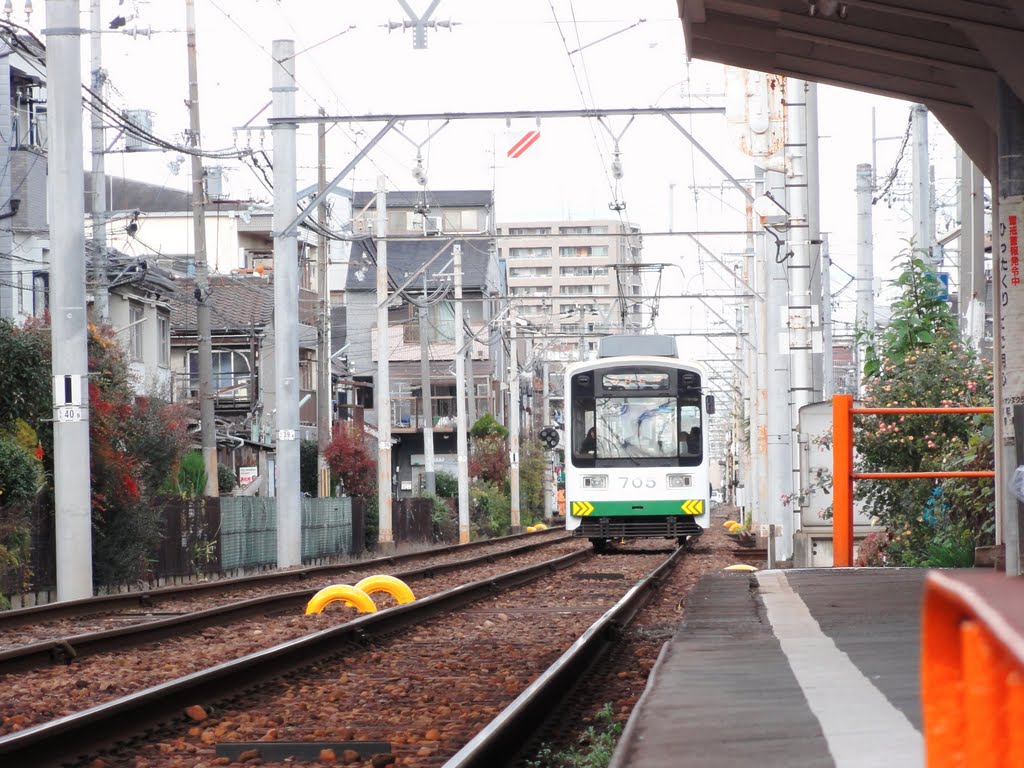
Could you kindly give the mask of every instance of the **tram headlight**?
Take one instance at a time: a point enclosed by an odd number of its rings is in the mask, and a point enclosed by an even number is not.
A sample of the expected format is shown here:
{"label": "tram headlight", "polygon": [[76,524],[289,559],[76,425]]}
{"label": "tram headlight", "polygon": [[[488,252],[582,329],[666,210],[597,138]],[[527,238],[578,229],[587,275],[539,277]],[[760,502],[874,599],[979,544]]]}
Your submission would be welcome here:
{"label": "tram headlight", "polygon": [[581,478],[583,488],[603,490],[608,487],[608,475],[583,475]]}
{"label": "tram headlight", "polygon": [[667,485],[669,489],[691,488],[693,480],[692,475],[686,474],[669,474],[667,477]]}

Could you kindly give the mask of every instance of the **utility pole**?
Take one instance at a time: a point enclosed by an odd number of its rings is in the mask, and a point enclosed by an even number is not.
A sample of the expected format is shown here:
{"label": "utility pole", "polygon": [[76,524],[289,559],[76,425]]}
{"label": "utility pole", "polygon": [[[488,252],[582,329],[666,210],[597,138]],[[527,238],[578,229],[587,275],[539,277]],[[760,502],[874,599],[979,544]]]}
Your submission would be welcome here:
{"label": "utility pole", "polygon": [[454,343],[457,417],[456,422],[459,543],[468,543],[470,538],[469,515],[468,442],[466,412],[465,353],[465,330],[463,321],[464,315],[462,302],[463,294],[462,247],[460,243],[452,245],[453,255],[454,295],[455,305],[455,339]]}
{"label": "utility pole", "polygon": [[[16,271],[11,274],[18,279],[0,283],[0,317],[13,318],[17,316],[19,305],[20,276]],[[6,39],[0,39],[0,98],[4,104],[11,104],[11,58],[12,48]],[[10,226],[0,227],[0,253],[9,254],[13,252],[13,233]],[[11,200],[11,173],[0,173],[0,200]],[[11,152],[10,142],[0,142],[0,168],[10,169]]]}
{"label": "utility pole", "polygon": [[202,454],[207,475],[205,493],[207,497],[218,497],[215,409],[214,394],[212,390],[212,338],[204,207],[203,163],[199,152],[201,143],[196,41],[196,28],[194,0],[185,0],[186,12],[186,34],[188,62],[190,130],[189,145],[194,149],[191,157],[194,252],[196,279],[198,364]]}
{"label": "utility pole", "polygon": [[822,240],[821,251],[821,300],[820,311],[822,331],[822,363],[823,375],[822,394],[824,400],[831,401],[832,397],[835,392],[833,348],[833,323],[831,307],[832,296],[831,292],[830,271],[831,266],[828,237],[827,233],[820,236]]}
{"label": "utility pole", "polygon": [[[756,399],[751,435],[754,470],[753,474],[754,488],[752,495],[755,499],[752,519],[764,524],[772,523],[774,503],[769,498],[768,433],[768,341],[767,321],[769,310],[767,291],[767,275],[769,271],[767,261],[767,233],[754,237],[754,275],[753,279],[754,293],[765,297],[764,301],[753,300],[754,305],[752,334],[756,341],[755,381]],[[764,192],[764,170],[755,167],[755,199]]]}
{"label": "utility pole", "polygon": [[510,396],[509,405],[509,441],[511,508],[511,525],[513,534],[521,532],[520,515],[519,460],[520,438],[520,389],[518,363],[517,316],[515,305],[510,303],[510,354],[509,387]]}
{"label": "utility pole", "polygon": [[[423,417],[424,467],[426,491],[433,496],[436,492],[436,482],[434,450],[431,383],[430,378],[430,363],[428,337],[428,307],[422,305],[419,309],[419,326],[421,361],[421,409]],[[425,269],[423,281],[424,286],[423,295],[425,301],[427,294],[427,281]],[[455,321],[458,322],[458,307]]]}
{"label": "utility pole", "polygon": [[[788,119],[786,149],[788,171],[786,185],[789,214],[788,244],[789,254],[786,263],[789,287],[788,300],[788,317],[791,364],[790,377],[791,434],[798,428],[800,409],[812,401],[814,392],[812,368],[813,336],[812,304],[810,286],[810,257],[811,237],[807,189],[812,182],[807,172],[807,159],[810,141],[817,137],[809,137],[807,130],[809,84],[803,80],[789,78],[787,88]],[[792,550],[792,537],[800,511],[797,491],[801,485],[799,440],[791,440],[791,472],[790,487],[786,492],[793,498],[783,528],[785,538],[778,551],[783,559],[788,559]]]}
{"label": "utility pole", "polygon": [[[858,164],[856,174],[857,236],[857,255],[856,312],[855,331],[869,334],[874,331],[873,276],[873,221],[872,217],[873,167],[867,164]],[[857,380],[857,388],[859,391],[863,361],[864,344],[859,342],[856,346]]]}
{"label": "utility pole", "polygon": [[[554,448],[547,452],[546,472],[543,485],[544,513],[545,520],[549,520],[553,517],[554,499],[554,488],[552,487],[554,460]],[[546,427],[551,426],[550,389],[550,362],[544,362],[542,367],[543,373],[543,387],[542,426]]]}
{"label": "utility pole", "polygon": [[[302,564],[302,556],[298,386],[299,382],[298,353],[298,276],[297,235],[293,229],[290,234],[287,227],[294,217],[296,198],[296,123],[274,122],[272,135],[274,166],[274,316],[276,498],[277,526],[277,568],[285,568]],[[272,113],[275,118],[294,117],[296,98],[294,40],[273,40],[272,45]]]}
{"label": "utility pole", "polygon": [[930,261],[934,261],[933,247],[934,229],[931,212],[931,187],[928,138],[928,108],[921,104],[914,104],[912,108],[912,214],[914,247],[925,252]]}
{"label": "utility pole", "polygon": [[[794,422],[790,416],[793,412],[789,398],[790,369],[789,339],[782,318],[787,305],[787,268],[781,260],[785,257],[785,241],[780,244],[773,239],[768,245],[765,299],[766,310],[767,420],[766,424],[768,483],[766,498],[768,505],[768,523],[775,525],[775,552],[780,560],[790,559],[793,543],[793,511],[784,505],[783,498],[793,495],[793,458],[791,446]],[[768,172],[768,188],[779,191],[782,181],[778,172]]]}
{"label": "utility pole", "polygon": [[105,134],[101,108],[97,101],[103,94],[106,74],[102,67],[101,27],[102,23],[100,0],[91,0],[90,39],[91,70],[91,85],[93,93],[93,110],[91,119],[92,161],[91,209],[92,215],[92,238],[94,245],[94,310],[100,324],[107,324],[109,320],[109,302],[106,241],[106,213],[107,207],[105,173]]}
{"label": "utility pole", "polygon": [[389,294],[387,256],[387,218],[385,176],[379,175],[377,181],[376,206],[377,213],[376,230],[377,260],[376,277],[378,360],[375,388],[375,406],[377,414],[378,448],[378,502],[379,528],[378,543],[386,549],[393,544],[392,513],[392,485],[391,406],[389,370],[390,351],[388,317]]}
{"label": "utility pole", "polygon": [[92,530],[89,462],[90,458],[85,270],[83,137],[81,127],[81,44],[78,0],[47,0],[47,49],[49,114],[48,207],[50,213],[51,269],[50,276],[51,304],[52,363],[54,402],[54,469],[57,581],[58,600],[63,601],[92,597]]}
{"label": "utility pole", "polygon": [[[319,308],[317,407],[318,437],[318,497],[323,498],[331,496],[330,469],[324,456],[332,436],[331,347],[331,311],[328,292],[328,242],[326,234],[327,220],[327,206],[325,197],[318,207],[318,219],[319,223],[317,273]],[[322,193],[326,187],[326,124],[321,121],[318,125],[318,193]],[[321,106],[320,115],[326,114]]]}
{"label": "utility pole", "polygon": [[983,196],[984,176],[963,150],[958,148],[959,199],[958,203],[961,227],[959,263],[959,306],[961,330],[970,340],[976,350],[980,349],[985,329],[985,301],[986,283],[984,267],[984,245],[985,223]]}

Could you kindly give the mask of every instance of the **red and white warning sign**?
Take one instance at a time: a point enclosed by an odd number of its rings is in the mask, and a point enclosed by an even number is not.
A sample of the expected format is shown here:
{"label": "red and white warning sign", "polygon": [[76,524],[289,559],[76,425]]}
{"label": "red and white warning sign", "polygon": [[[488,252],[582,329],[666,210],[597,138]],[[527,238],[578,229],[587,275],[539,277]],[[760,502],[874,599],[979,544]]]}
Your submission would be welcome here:
{"label": "red and white warning sign", "polygon": [[507,156],[514,159],[519,157],[540,138],[540,133],[538,129],[529,131],[507,151]]}

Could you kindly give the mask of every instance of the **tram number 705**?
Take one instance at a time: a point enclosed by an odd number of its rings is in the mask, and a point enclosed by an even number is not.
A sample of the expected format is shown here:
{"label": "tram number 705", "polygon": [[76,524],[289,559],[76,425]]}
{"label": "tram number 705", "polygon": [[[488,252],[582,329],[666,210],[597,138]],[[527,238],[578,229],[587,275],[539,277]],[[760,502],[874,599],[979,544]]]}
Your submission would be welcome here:
{"label": "tram number 705", "polygon": [[647,479],[636,477],[620,476],[621,488],[625,489],[630,487],[639,489],[640,488],[657,488],[657,481],[653,478],[647,478]]}

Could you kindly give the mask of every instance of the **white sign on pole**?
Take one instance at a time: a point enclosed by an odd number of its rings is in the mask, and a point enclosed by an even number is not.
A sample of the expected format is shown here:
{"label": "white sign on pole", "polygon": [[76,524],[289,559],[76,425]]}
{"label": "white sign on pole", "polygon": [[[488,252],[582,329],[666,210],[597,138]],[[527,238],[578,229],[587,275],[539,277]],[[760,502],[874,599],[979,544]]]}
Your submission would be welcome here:
{"label": "white sign on pole", "polygon": [[56,413],[56,421],[63,423],[78,422],[82,421],[82,408],[78,406],[67,405],[57,406]]}

